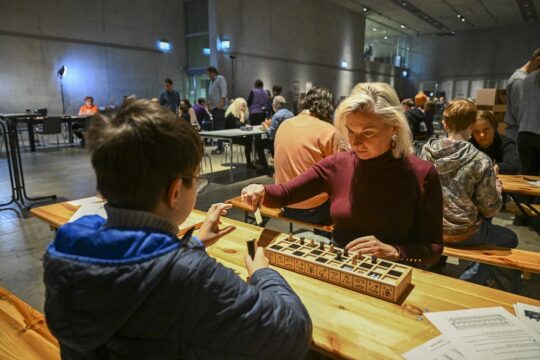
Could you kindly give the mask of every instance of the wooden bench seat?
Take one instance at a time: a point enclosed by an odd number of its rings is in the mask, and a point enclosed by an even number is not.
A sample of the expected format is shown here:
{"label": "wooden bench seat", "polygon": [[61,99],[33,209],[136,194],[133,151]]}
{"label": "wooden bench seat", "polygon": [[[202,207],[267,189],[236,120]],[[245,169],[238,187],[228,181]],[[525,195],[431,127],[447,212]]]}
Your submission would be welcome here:
{"label": "wooden bench seat", "polygon": [[27,360],[40,359],[60,359],[59,345],[56,339],[50,332],[45,321],[44,315],[5,289],[0,286],[0,359],[23,359]]}
{"label": "wooden bench seat", "polygon": [[[261,205],[260,209],[261,215],[264,217],[277,219],[288,222],[290,225],[290,232],[292,232],[293,223],[303,228],[313,228],[329,232],[333,230],[333,225],[322,225],[309,223],[290,218],[284,216],[282,210],[278,208],[269,208]],[[245,212],[245,219],[246,223],[250,218],[248,216],[248,212],[253,212],[253,208],[247,204],[242,201],[241,196],[239,196],[232,199],[227,200],[226,203],[232,204],[234,208],[236,208]]]}
{"label": "wooden bench seat", "polygon": [[506,268],[518,270],[523,272],[524,278],[528,278],[531,273],[540,273],[540,253],[517,249],[511,249],[492,246],[483,246],[462,248],[445,246],[444,248],[443,255],[451,257],[493,265]]}

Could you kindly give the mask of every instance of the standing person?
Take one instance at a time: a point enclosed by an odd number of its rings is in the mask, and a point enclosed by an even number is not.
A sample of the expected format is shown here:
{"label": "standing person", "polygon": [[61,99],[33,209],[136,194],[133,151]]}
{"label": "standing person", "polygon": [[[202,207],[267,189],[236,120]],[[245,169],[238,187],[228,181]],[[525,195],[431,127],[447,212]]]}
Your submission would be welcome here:
{"label": "standing person", "polygon": [[[240,97],[233,100],[231,104],[229,105],[225,114],[225,129],[236,129],[248,125],[247,123],[249,116],[249,110],[245,99]],[[243,136],[233,138],[233,144],[238,144],[244,146],[246,161],[246,167],[253,169],[254,167],[251,160],[252,146],[252,140],[251,136]]]}
{"label": "standing person", "polygon": [[280,85],[274,85],[272,88],[272,96],[270,100],[269,101],[269,107],[268,105],[269,110],[267,112],[267,117],[268,119],[272,117],[273,116],[275,112],[273,108],[273,101],[276,96],[281,96],[282,90],[282,86]]}
{"label": "standing person", "polygon": [[284,97],[280,95],[278,95],[273,98],[273,102],[272,106],[274,114],[271,119],[266,120],[262,123],[262,127],[266,134],[266,139],[259,138],[255,140],[255,148],[262,167],[261,172],[272,175],[265,156],[264,149],[269,149],[273,156],[274,154],[274,142],[276,133],[280,125],[286,120],[294,117],[294,114],[286,108],[286,101]]}
{"label": "standing person", "polygon": [[[275,184],[284,184],[295,178],[306,171],[317,162],[332,155],[335,151],[335,131],[331,121],[334,112],[333,103],[333,96],[328,89],[314,85],[307,93],[300,106],[300,114],[281,123],[275,137],[274,143],[275,153],[274,163],[275,171]],[[330,206],[327,193],[322,191],[295,203],[288,203],[284,205],[284,215],[291,218],[310,223],[327,225],[331,223],[330,212]]]}
{"label": "standing person", "polygon": [[178,92],[174,90],[173,85],[173,81],[168,78],[164,80],[164,86],[165,90],[159,94],[159,104],[171,110],[175,114],[177,114],[180,103],[180,96]]}
{"label": "standing person", "polygon": [[521,173],[528,175],[533,175],[540,176],[540,69],[528,75],[523,81],[518,121],[519,125],[518,144],[519,153],[521,161]]}
{"label": "standing person", "polygon": [[266,118],[266,112],[268,104],[270,97],[268,91],[264,90],[264,85],[261,79],[257,79],[254,84],[254,87],[249,94],[247,101],[249,108],[250,116],[249,121],[252,126],[260,125]]}
{"label": "standing person", "polygon": [[[421,157],[433,164],[438,171],[440,178],[444,197],[443,220],[443,236],[444,242],[456,246],[462,246],[493,245],[508,248],[515,248],[518,242],[516,233],[507,228],[492,224],[491,219],[501,208],[503,204],[501,183],[496,178],[496,173],[491,159],[484,153],[478,150],[468,141],[471,135],[472,128],[476,120],[477,112],[475,105],[470,100],[458,99],[450,102],[443,114],[443,126],[449,137],[439,139],[431,138],[423,149]],[[498,276],[499,272],[495,267],[478,263],[473,263],[460,277],[461,279],[483,285],[487,284],[492,280],[502,281],[502,277]],[[519,286],[519,275],[515,271],[512,276],[512,290],[516,290],[515,286]]]}
{"label": "standing person", "polygon": [[[90,116],[94,115],[98,113],[98,107],[94,103],[94,98],[91,96],[86,96],[84,99],[84,104],[80,108],[78,114],[80,116]],[[85,125],[81,123],[75,122],[70,126],[73,132],[80,140],[80,146],[84,148],[86,143],[84,135]]]}
{"label": "standing person", "polygon": [[519,123],[520,101],[522,92],[522,87],[523,81],[527,75],[539,69],[540,69],[540,47],[533,52],[530,60],[520,68],[515,71],[510,78],[506,86],[506,103],[507,107],[504,119],[505,125],[506,123],[505,135],[517,142],[518,141]]}
{"label": "standing person", "polygon": [[430,100],[425,103],[424,107],[425,121],[427,129],[427,133],[428,138],[432,137],[434,134],[434,127],[433,123],[436,110],[435,107],[435,102]]}
{"label": "standing person", "polygon": [[207,104],[205,99],[203,98],[199,98],[193,108],[194,111],[201,128],[204,130],[211,130],[212,116],[207,107]]}
{"label": "standing person", "polygon": [[190,99],[182,99],[180,103],[179,114],[180,118],[187,121],[187,122],[197,130],[200,129],[196,114],[189,100]]}
{"label": "standing person", "polygon": [[204,150],[198,134],[168,110],[147,100],[128,99],[112,117],[98,116],[87,133],[92,165],[97,179],[97,189],[107,200],[105,207],[107,218],[95,215],[83,217],[60,228],[43,258],[47,324],[59,343],[62,359],[168,359],[303,359],[312,341],[312,324],[307,310],[287,282],[277,271],[270,268],[262,247],[257,248],[253,258],[246,254],[244,258],[249,276],[247,282],[208,254],[206,249],[235,230],[234,226],[220,227],[220,219],[232,206],[225,204],[212,204],[196,237],[190,231],[179,240],[177,236],[179,226],[187,219],[195,204],[198,190],[208,184],[200,176],[200,165]]}
{"label": "standing person", "polygon": [[[208,103],[213,120],[213,130],[221,130],[225,128],[225,110],[227,102],[227,82],[223,75],[220,75],[215,67],[211,66],[206,69],[211,80],[208,93]],[[223,152],[223,142],[218,140],[217,148],[211,152],[219,154]]]}
{"label": "standing person", "polygon": [[[394,261],[401,261],[416,267],[428,268],[439,260],[442,250],[442,214],[443,202],[438,172],[433,165],[412,155],[411,133],[394,89],[387,83],[361,83],[356,86],[349,97],[342,102],[336,111],[334,124],[336,129],[347,142],[349,151],[334,154],[318,162],[297,177],[285,183],[274,185],[250,185],[242,190],[242,198],[247,204],[256,205],[262,203],[266,206],[278,208],[302,201],[324,191],[330,194],[330,211],[334,227],[332,242],[357,253],[368,256],[372,255]],[[285,126],[293,124],[299,119],[291,118],[281,125],[276,141],[284,131]],[[296,157],[310,154],[305,151]],[[312,97],[308,94],[306,100]]]}
{"label": "standing person", "polygon": [[[415,107],[411,108],[405,112],[410,127],[415,141],[424,141],[429,138],[428,133],[428,129],[426,115],[424,111],[424,107],[428,99],[426,95],[422,92],[419,92],[414,99]],[[408,104],[405,99],[401,104],[407,106]]]}

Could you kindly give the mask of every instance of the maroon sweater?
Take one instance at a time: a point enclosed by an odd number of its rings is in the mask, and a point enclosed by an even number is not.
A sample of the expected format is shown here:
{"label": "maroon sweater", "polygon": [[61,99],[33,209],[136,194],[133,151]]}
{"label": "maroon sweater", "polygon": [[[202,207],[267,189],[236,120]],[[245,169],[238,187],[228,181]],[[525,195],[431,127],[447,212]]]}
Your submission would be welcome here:
{"label": "maroon sweater", "polygon": [[433,165],[412,155],[404,158],[395,159],[390,151],[376,158],[361,161],[353,151],[333,155],[324,159],[313,166],[303,174],[284,184],[274,185],[265,185],[264,205],[270,207],[283,207],[309,198],[321,192],[325,192],[329,194],[331,216],[334,224],[333,240],[340,246],[344,246],[358,237],[372,235],[385,243],[394,245],[398,248],[402,261],[417,266],[428,267],[438,260],[443,249],[442,240],[442,223],[443,205],[442,192],[438,174]]}

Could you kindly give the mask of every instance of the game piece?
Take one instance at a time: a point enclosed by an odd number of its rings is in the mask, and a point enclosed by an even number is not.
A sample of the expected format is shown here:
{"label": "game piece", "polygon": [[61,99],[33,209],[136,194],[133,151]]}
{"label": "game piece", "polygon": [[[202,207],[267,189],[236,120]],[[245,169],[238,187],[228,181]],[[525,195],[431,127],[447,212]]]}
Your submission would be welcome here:
{"label": "game piece", "polygon": [[305,243],[305,238],[304,237],[300,237],[300,245],[304,245]]}
{"label": "game piece", "polygon": [[348,257],[349,255],[348,249],[346,248],[345,247],[343,254],[345,257]]}
{"label": "game piece", "polygon": [[255,220],[257,225],[261,225],[263,223],[263,219],[260,211],[260,207],[257,207],[256,211],[254,213]]}
{"label": "game piece", "polygon": [[253,259],[255,254],[255,239],[253,239],[246,242],[248,250],[248,252],[251,258]]}
{"label": "game piece", "polygon": [[401,301],[411,283],[412,269],[408,266],[386,260],[380,260],[375,256],[362,256],[360,252],[352,254],[352,259],[345,256],[345,250],[334,245],[326,246],[316,245],[313,239],[306,243],[304,238],[293,238],[290,242],[285,234],[273,239],[273,241],[264,249],[270,264],[349,289],[393,302]]}
{"label": "game piece", "polygon": [[289,241],[293,241],[293,234],[291,233],[289,233],[288,238]]}
{"label": "game piece", "polygon": [[319,249],[324,251],[325,249],[324,242],[320,242],[319,247]]}

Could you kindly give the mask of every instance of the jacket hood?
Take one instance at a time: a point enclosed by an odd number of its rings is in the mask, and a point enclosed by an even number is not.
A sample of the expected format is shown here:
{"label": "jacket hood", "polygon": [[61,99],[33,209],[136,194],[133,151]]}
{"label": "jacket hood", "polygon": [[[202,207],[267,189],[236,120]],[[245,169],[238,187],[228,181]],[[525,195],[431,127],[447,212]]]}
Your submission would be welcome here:
{"label": "jacket hood", "polygon": [[439,139],[437,138],[431,138],[424,147],[423,157],[434,164],[441,175],[457,172],[458,169],[474,160],[480,151],[467,141],[452,141],[446,138]]}
{"label": "jacket hood", "polygon": [[[151,295],[156,286],[169,274],[182,247],[186,245],[185,240],[179,240],[170,234],[157,232],[153,230],[106,228],[104,219],[98,216],[87,216],[60,228],[54,241],[49,245],[44,258],[46,293],[45,311],[48,324],[54,334],[63,344],[80,351],[90,351],[98,348],[113,336]],[[203,247],[197,238],[187,241],[195,247]],[[184,239],[190,239],[188,233]]]}

